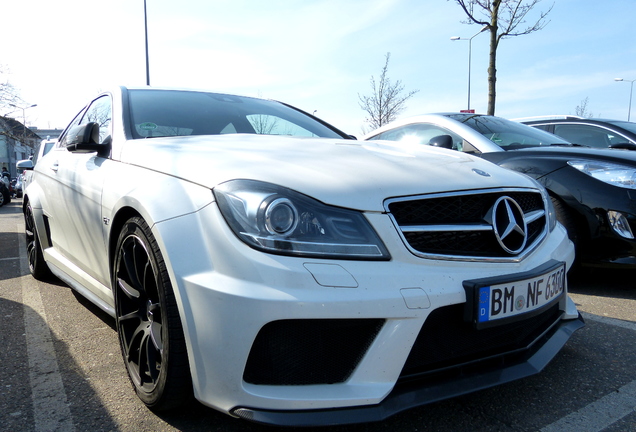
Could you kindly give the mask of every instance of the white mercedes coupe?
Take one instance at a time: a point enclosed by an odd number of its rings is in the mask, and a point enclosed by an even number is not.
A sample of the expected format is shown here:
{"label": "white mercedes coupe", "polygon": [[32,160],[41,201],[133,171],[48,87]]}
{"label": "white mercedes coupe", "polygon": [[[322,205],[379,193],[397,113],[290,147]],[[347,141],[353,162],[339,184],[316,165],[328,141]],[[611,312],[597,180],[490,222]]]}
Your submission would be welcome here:
{"label": "white mercedes coupe", "polygon": [[574,247],[556,218],[548,195],[536,181],[467,154],[435,147],[376,141],[360,142],[313,116],[280,102],[203,91],[121,87],[96,97],[74,118],[51,150],[37,159],[23,199],[29,266],[35,279],[58,278],[114,317],[127,372],[139,398],[155,411],[172,409],[194,397],[205,405],[234,416],[262,423],[285,425],[345,424],[379,420],[409,408],[536,374],[555,356],[583,321],[567,291],[567,273],[574,259]]}

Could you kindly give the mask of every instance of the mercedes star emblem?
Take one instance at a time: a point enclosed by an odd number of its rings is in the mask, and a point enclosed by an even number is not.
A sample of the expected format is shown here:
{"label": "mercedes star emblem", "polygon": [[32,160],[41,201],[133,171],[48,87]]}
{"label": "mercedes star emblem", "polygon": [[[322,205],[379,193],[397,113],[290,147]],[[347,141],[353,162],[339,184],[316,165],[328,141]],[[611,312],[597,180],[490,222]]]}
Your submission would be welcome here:
{"label": "mercedes star emblem", "polygon": [[523,211],[515,200],[507,196],[503,196],[496,201],[489,213],[489,221],[492,225],[497,240],[501,247],[509,254],[518,254],[524,249],[527,239],[527,226],[524,217]]}

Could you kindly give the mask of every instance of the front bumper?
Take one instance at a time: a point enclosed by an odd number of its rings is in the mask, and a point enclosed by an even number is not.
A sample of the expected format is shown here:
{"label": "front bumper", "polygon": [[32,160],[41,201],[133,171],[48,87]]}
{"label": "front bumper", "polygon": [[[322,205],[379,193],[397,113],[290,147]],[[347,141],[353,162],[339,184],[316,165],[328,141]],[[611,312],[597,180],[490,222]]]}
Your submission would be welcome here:
{"label": "front bumper", "polygon": [[[366,215],[392,255],[392,261],[377,262],[306,259],[265,254],[251,249],[236,238],[226,225],[216,206],[212,204],[199,212],[156,224],[153,229],[168,265],[184,327],[195,395],[203,404],[227,413],[265,423],[288,424],[320,424],[323,413],[329,412],[330,422],[347,423],[380,419],[410,407],[487,387],[536,373],[555,355],[573,331],[581,325],[575,306],[565,295],[556,307],[564,314],[550,328],[553,333],[538,338],[518,363],[465,373],[460,377],[423,385],[420,377],[402,378],[402,371],[421,330],[433,312],[449,306],[461,306],[467,301],[462,281],[533,270],[550,260],[566,261],[568,269],[574,259],[573,246],[560,226],[537,248],[521,262],[502,263],[486,262],[452,262],[418,258],[407,251],[388,217],[381,214]],[[287,383],[268,376],[246,374],[261,331],[273,323],[309,321],[328,322],[365,321],[382,323],[358,352],[350,355],[355,361],[352,373],[300,382],[301,373]],[[184,232],[199,233],[183,242]],[[460,366],[478,365],[480,359],[474,359]],[[307,359],[319,365],[323,360]],[[274,358],[288,360],[282,355]]]}
{"label": "front bumper", "polygon": [[427,378],[398,383],[388,396],[379,404],[337,409],[286,411],[263,410],[240,407],[231,410],[231,414],[244,419],[260,423],[287,426],[323,426],[380,421],[398,413],[419,406],[466,394],[537,374],[549,363],[565,344],[574,332],[585,325],[580,313],[576,320],[561,321],[541,340],[537,341],[533,348],[503,367],[494,367],[486,362],[478,362],[470,367],[447,371],[455,377],[436,382]]}

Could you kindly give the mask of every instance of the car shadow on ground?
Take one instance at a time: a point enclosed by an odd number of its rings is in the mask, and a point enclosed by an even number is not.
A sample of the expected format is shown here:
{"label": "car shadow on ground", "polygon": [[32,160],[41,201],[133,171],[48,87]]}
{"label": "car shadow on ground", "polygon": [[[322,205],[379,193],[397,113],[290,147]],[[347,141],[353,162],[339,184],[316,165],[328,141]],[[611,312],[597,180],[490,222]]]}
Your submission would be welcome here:
{"label": "car shadow on ground", "polygon": [[[0,420],[3,430],[24,430],[26,424],[41,424],[49,420],[39,415],[40,420],[36,420],[33,410],[33,405],[40,406],[47,401],[44,389],[44,375],[32,376],[39,371],[29,366],[34,360],[29,358],[29,352],[24,327],[28,322],[32,327],[47,328],[48,324],[42,319],[37,311],[21,303],[8,300],[0,297],[0,315],[11,321],[11,326],[4,326],[0,336],[0,342],[3,348],[0,352],[0,384]],[[51,332],[51,339],[58,359],[65,359],[64,363],[59,363],[59,372],[64,376],[64,387],[71,392],[75,401],[81,401],[83,412],[90,412],[102,430],[116,430],[117,426],[93,389],[89,380],[78,372],[79,368],[73,362],[66,345]],[[38,358],[36,363],[41,363],[47,359]],[[34,384],[40,391],[34,394]],[[47,370],[47,377],[53,372]]]}
{"label": "car shadow on ground", "polygon": [[636,300],[636,270],[624,269],[581,268],[569,273],[569,279],[568,290],[572,293],[614,298],[632,300]]}

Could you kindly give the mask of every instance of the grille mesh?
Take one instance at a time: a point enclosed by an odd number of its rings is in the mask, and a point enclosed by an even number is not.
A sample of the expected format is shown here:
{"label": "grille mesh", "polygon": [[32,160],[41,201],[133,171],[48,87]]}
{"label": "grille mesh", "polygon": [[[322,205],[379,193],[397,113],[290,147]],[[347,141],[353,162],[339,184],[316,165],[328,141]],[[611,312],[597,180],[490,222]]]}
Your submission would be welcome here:
{"label": "grille mesh", "polygon": [[328,384],[343,382],[349,377],[364,355],[383,324],[384,319],[309,319],[305,320],[281,320],[268,323],[259,332],[250,352],[244,374],[244,379],[247,383],[266,385],[295,385]]}
{"label": "grille mesh", "polygon": [[431,372],[441,368],[447,368],[492,356],[496,356],[527,348],[559,319],[562,314],[557,304],[537,316],[517,322],[489,328],[477,330],[470,324],[463,320],[464,304],[458,304],[437,309],[431,313],[421,330],[404,367],[401,376],[406,376]]}
{"label": "grille mesh", "polygon": [[[525,214],[536,211],[544,210],[544,204],[541,194],[537,192],[496,191],[486,193],[448,196],[394,201],[389,204],[388,209],[401,229],[412,227],[434,228],[439,225],[475,226],[474,230],[432,230],[404,231],[404,238],[411,248],[417,252],[427,254],[485,258],[490,257],[510,257],[511,255],[500,246],[493,230],[485,231],[476,229],[486,224],[485,218],[497,200],[505,195],[515,200]],[[547,217],[543,216],[528,224],[526,250],[534,245],[544,231]]]}

